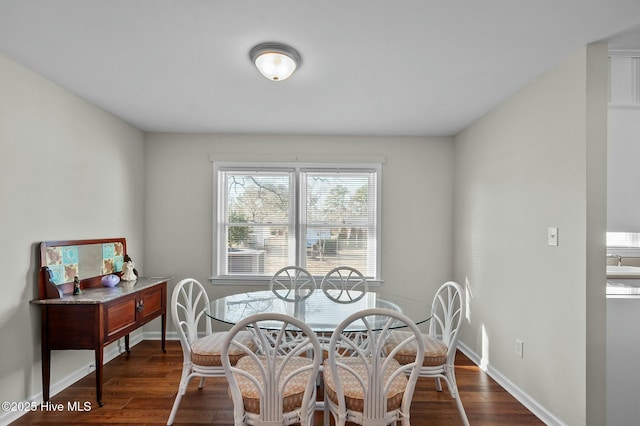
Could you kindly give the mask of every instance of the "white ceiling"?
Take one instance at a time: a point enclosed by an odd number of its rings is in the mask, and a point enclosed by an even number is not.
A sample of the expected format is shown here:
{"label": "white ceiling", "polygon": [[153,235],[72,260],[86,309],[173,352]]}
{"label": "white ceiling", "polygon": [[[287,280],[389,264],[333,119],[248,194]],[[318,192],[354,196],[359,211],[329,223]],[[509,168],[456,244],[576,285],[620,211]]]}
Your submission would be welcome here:
{"label": "white ceiling", "polygon": [[[161,132],[266,133],[365,135],[454,135],[579,47],[608,38],[640,24],[640,0],[394,0],[271,0],[0,0],[0,52],[143,130]],[[275,40],[292,45],[301,53],[304,62],[296,74],[284,82],[271,82],[262,77],[249,61],[248,52],[255,44]],[[640,31],[624,34],[610,45],[617,48],[640,48]]]}

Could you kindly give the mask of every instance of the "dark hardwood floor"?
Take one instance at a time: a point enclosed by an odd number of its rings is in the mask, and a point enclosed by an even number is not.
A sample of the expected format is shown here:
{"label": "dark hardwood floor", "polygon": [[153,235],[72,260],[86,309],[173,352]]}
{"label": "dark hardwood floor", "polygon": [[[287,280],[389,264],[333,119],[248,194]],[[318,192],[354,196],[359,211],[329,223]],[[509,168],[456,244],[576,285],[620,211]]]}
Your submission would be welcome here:
{"label": "dark hardwood floor", "polygon": [[[28,413],[15,421],[11,425],[31,425],[38,424],[57,425],[108,424],[165,425],[168,418],[177,390],[182,367],[182,352],[178,341],[167,341],[167,353],[162,353],[159,341],[143,341],[132,348],[130,354],[122,354],[105,365],[103,390],[104,396],[104,407],[99,407],[95,400],[95,375],[91,373],[63,391],[51,398],[51,404],[63,404],[63,411],[50,411],[40,410]],[[461,397],[471,425],[540,425],[544,424],[462,354],[458,353],[456,371]],[[190,384],[176,417],[175,425],[233,425],[232,403],[228,395],[226,381],[222,379],[207,379],[204,389],[197,389],[198,380],[194,379]],[[434,380],[421,378],[418,383],[411,408],[411,425],[447,426],[461,424],[455,404],[446,389],[442,392],[435,391]],[[69,404],[75,404],[86,411],[69,410]],[[322,416],[319,412],[315,420],[317,425],[322,425]]]}

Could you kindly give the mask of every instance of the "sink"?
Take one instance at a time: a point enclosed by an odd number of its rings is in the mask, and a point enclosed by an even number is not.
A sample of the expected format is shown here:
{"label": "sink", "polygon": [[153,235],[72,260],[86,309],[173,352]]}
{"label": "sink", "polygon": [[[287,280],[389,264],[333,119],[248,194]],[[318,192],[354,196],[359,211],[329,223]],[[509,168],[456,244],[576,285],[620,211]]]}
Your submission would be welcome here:
{"label": "sink", "polygon": [[623,266],[607,265],[607,278],[640,278],[640,267],[627,266]]}

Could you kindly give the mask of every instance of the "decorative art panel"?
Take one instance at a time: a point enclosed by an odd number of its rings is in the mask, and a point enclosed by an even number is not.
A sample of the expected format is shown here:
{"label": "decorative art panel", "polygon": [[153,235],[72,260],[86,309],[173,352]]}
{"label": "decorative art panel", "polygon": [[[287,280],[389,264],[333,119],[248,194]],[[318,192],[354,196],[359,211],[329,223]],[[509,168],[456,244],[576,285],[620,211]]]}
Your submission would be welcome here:
{"label": "decorative art panel", "polygon": [[[121,273],[126,253],[126,242],[124,238],[112,238],[109,239],[75,240],[59,241],[45,241],[41,243],[41,266],[50,269],[52,276],[51,281],[58,286],[63,285],[67,286],[73,282],[76,275],[84,285],[92,285],[93,281],[89,283],[85,280],[94,280],[101,287],[100,277],[107,274]],[[46,280],[50,279],[47,272]]]}
{"label": "decorative art panel", "polygon": [[102,274],[109,274],[122,271],[122,267],[124,256],[124,249],[122,243],[118,242],[112,243],[106,243],[102,245],[102,253],[103,263]]}
{"label": "decorative art panel", "polygon": [[46,256],[47,265],[53,273],[53,280],[55,284],[60,284],[73,281],[74,277],[78,275],[78,246],[60,246],[56,247],[47,247]]}

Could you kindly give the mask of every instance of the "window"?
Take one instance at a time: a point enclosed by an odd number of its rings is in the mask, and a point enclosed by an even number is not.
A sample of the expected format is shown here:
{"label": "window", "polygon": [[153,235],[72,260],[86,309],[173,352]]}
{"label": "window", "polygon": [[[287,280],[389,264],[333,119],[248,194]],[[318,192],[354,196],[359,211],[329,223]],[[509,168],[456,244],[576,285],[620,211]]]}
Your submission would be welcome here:
{"label": "window", "polygon": [[612,232],[606,232],[606,247],[632,248],[640,247],[640,233]]}
{"label": "window", "polygon": [[379,197],[378,180],[381,166],[353,167],[254,167],[227,166],[217,165],[216,169],[217,183],[217,210],[214,242],[217,254],[215,264],[217,278],[268,278],[283,266],[296,265],[307,268],[313,275],[321,276],[336,266],[347,265],[359,269],[370,279],[378,279],[379,230],[378,225]]}

